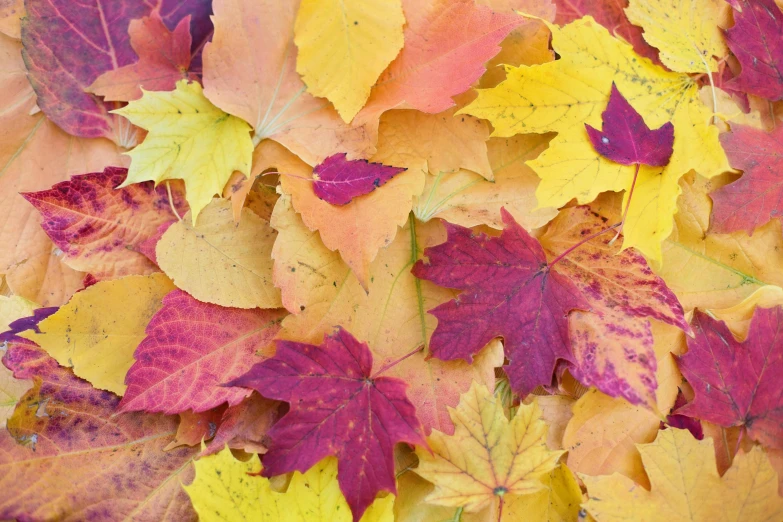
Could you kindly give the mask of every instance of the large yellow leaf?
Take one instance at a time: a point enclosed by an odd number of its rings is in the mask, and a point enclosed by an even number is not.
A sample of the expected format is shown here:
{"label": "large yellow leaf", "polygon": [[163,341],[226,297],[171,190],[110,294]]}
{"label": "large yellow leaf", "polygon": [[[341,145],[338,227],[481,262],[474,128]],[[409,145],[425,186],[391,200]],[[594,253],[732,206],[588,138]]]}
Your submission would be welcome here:
{"label": "large yellow leaf", "polygon": [[578,519],[582,497],[582,492],[573,474],[565,464],[561,464],[541,479],[545,488],[535,493],[510,499],[508,503],[504,508],[502,521],[556,522],[572,522]]}
{"label": "large yellow leaf", "polygon": [[302,0],[296,18],[294,40],[299,50],[297,61],[297,70],[313,95],[326,98],[331,101],[344,121],[350,122],[364,105],[376,80],[403,47],[403,27],[405,20],[400,0]]}
{"label": "large yellow leaf", "polygon": [[129,103],[126,107],[113,111],[126,117],[134,124],[149,131],[142,144],[127,153],[132,159],[127,179],[120,187],[144,181],[160,182],[169,179],[183,179],[186,187],[186,197],[191,209],[193,221],[215,195],[220,195],[232,173],[236,170],[249,176],[253,149],[253,144],[249,133],[251,129],[246,122],[219,109],[204,96],[200,84],[183,80],[178,82],[175,90],[170,92],[158,92],[144,91],[141,99]]}
{"label": "large yellow leaf", "polygon": [[689,73],[718,71],[718,63],[714,57],[722,58],[728,53],[719,24],[723,17],[722,10],[727,9],[728,5],[720,0],[631,0],[625,12],[630,22],[644,28],[643,38],[651,45],[659,49],[661,61],[669,68],[674,71]]}
{"label": "large yellow leaf", "polygon": [[134,351],[145,336],[145,329],[151,318],[161,308],[163,296],[175,288],[170,280],[160,272],[146,276],[131,276],[109,281],[99,282],[76,294],[54,314],[39,323],[40,334],[30,330],[23,332],[21,336],[37,343],[62,366],[71,367],[76,375],[92,383],[94,387],[122,395],[126,389],[125,376],[132,364]]}
{"label": "large yellow leaf", "polygon": [[541,411],[537,404],[521,405],[511,422],[506,418],[500,399],[494,397],[487,388],[474,382],[469,390],[463,395],[457,408],[449,410],[455,426],[455,435],[449,436],[435,430],[428,439],[432,454],[425,448],[415,448],[420,462],[415,472],[435,484],[435,490],[427,498],[427,502],[447,506],[463,506],[468,513],[478,511],[490,506],[498,506],[502,503],[514,504],[516,496],[536,493],[546,488],[540,480],[557,467],[558,460],[563,452],[548,450],[546,443],[547,427],[541,416]]}
{"label": "large yellow leaf", "polygon": [[783,500],[777,494],[777,477],[764,450],[756,445],[750,452],[737,454],[732,466],[723,477],[719,476],[716,468],[712,440],[708,438],[698,442],[687,430],[668,429],[659,432],[655,443],[638,445],[651,485],[650,491],[617,474],[600,477],[580,476],[587,487],[589,500],[583,507],[599,522],[627,521],[650,522],[664,521],[675,522],[745,522],[776,522],[783,519]]}
{"label": "large yellow leaf", "polygon": [[204,210],[198,223],[194,226],[187,218],[170,226],[156,245],[157,264],[173,280],[175,285],[200,301],[228,307],[245,308],[276,308],[280,306],[280,292],[272,285],[272,261],[270,256],[276,233],[260,218],[247,208],[242,209],[239,223],[233,221],[231,202],[223,199],[215,199]]}
{"label": "large yellow leaf", "polygon": [[624,228],[624,248],[635,246],[654,262],[661,261],[661,242],[670,234],[679,190],[677,183],[680,177],[692,169],[709,178],[731,169],[718,140],[718,129],[710,124],[712,112],[700,102],[697,83],[688,75],[666,71],[634,53],[629,45],[613,37],[589,16],[562,27],[548,25],[553,34],[552,46],[561,58],[553,62],[527,67],[507,68],[507,79],[495,88],[480,90],[478,98],[461,112],[489,119],[495,129],[493,136],[511,136],[518,133],[559,132],[547,150],[529,164],[542,179],[537,191],[539,205],[560,207],[575,197],[581,203],[591,202],[600,192],[629,189],[634,167],[621,166],[598,155],[588,140],[583,124],[601,127],[601,117],[613,82],[653,129],[669,121],[675,125],[674,152],[669,165],[663,169],[647,168],[641,169]]}
{"label": "large yellow leaf", "polygon": [[[337,459],[329,457],[316,464],[305,473],[295,472],[285,493],[274,491],[269,480],[258,475],[262,468],[257,454],[244,462],[235,459],[227,447],[218,453],[195,461],[196,476],[192,484],[183,486],[190,497],[201,522],[231,522],[241,520],[263,522],[352,522],[351,512],[339,488],[337,480]],[[394,495],[380,499],[376,499],[361,518],[361,522],[393,522]]]}

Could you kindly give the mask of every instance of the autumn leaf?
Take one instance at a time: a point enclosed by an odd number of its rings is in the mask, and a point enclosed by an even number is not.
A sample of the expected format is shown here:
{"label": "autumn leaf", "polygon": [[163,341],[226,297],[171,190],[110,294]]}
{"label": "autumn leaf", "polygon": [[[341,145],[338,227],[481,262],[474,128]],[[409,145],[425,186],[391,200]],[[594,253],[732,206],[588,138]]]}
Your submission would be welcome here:
{"label": "autumn leaf", "polygon": [[[304,473],[294,472],[286,491],[281,493],[272,489],[269,480],[259,476],[262,467],[257,455],[245,462],[236,460],[227,448],[216,454],[196,461],[196,476],[192,484],[183,487],[191,498],[200,521],[251,520],[261,520],[269,522],[348,522],[352,520],[348,506],[338,487],[337,474],[338,467],[336,459],[329,457],[317,463]],[[392,522],[394,518],[392,512],[394,496],[390,495],[374,502],[361,518],[361,522]]]}
{"label": "autumn leaf", "polygon": [[161,308],[151,319],[146,329],[146,336],[140,343],[133,356],[135,360],[124,380],[128,386],[118,410],[123,412],[136,411],[161,412],[168,414],[180,413],[190,409],[194,412],[203,412],[226,402],[233,407],[249,395],[249,391],[235,387],[222,387],[223,384],[244,374],[257,362],[271,355],[271,342],[278,331],[282,314],[278,311],[231,309],[200,302],[181,291],[175,291],[165,297]]}
{"label": "autumn leaf", "polygon": [[328,99],[346,123],[350,122],[364,105],[378,77],[395,57],[403,46],[403,27],[405,20],[400,0],[377,0],[373,2],[364,2],[360,0],[346,0],[338,2],[325,2],[317,0],[301,0],[297,14],[294,29],[294,40],[298,49],[297,70],[312,95]]}
{"label": "autumn leaf", "polygon": [[427,502],[449,506],[464,506],[468,512],[478,511],[488,506],[514,502],[514,497],[538,492],[545,488],[541,480],[556,467],[562,452],[549,450],[546,445],[546,425],[541,418],[541,412],[537,405],[521,405],[511,422],[506,418],[500,402],[484,387],[474,383],[464,395],[456,409],[450,411],[456,429],[452,437],[436,431],[427,439],[432,453],[423,448],[416,448],[420,462],[415,472],[435,484],[435,490],[426,498]]}
{"label": "autumn leaf", "polygon": [[278,340],[275,357],[257,364],[245,375],[227,384],[251,387],[268,397],[289,402],[292,409],[268,432],[272,443],[264,460],[264,476],[271,476],[292,471],[305,471],[330,454],[338,457],[340,473],[338,479],[355,521],[359,519],[380,491],[396,492],[392,450],[397,441],[426,446],[414,408],[405,395],[406,384],[399,379],[372,374],[373,357],[366,344],[361,343],[343,329],[338,329],[333,335],[325,338],[321,346]]}
{"label": "autumn leaf", "polygon": [[729,521],[775,521],[783,515],[783,500],[777,494],[777,485],[774,472],[765,453],[759,446],[747,453],[738,453],[732,466],[722,478],[718,474],[715,466],[711,439],[696,441],[687,430],[668,429],[659,432],[654,443],[638,445],[652,486],[650,491],[617,474],[601,477],[580,476],[587,487],[589,500],[583,506],[598,522],[606,522],[632,519],[641,521],[666,520],[705,522],[716,520]]}
{"label": "autumn leaf", "polygon": [[169,31],[157,11],[152,11],[150,16],[131,21],[128,30],[131,46],[139,57],[138,62],[103,73],[85,90],[103,97],[105,101],[128,101],[142,98],[143,90],[152,91],[170,91],[175,89],[177,81],[184,79],[197,80],[197,75],[188,71],[191,59],[190,15],[183,17],[173,30]]}
{"label": "autumn leaf", "polygon": [[237,170],[249,176],[253,145],[249,134],[250,128],[245,122],[218,109],[203,95],[201,85],[180,80],[172,92],[159,92],[145,91],[141,99],[131,102],[125,107],[114,111],[149,132],[142,143],[126,154],[131,157],[131,165],[126,180],[120,187],[144,181],[153,181],[157,184],[168,179],[183,179],[186,189],[186,197],[191,209],[193,223],[215,195],[220,195],[232,172]]}
{"label": "autumn leaf", "polygon": [[168,451],[175,448],[183,446],[195,446],[200,445],[203,441],[212,439],[215,435],[219,423],[226,408],[225,405],[202,412],[196,413],[190,411],[186,411],[179,414],[180,420],[174,439],[163,450]]}
{"label": "autumn leaf", "polygon": [[312,177],[314,193],[321,199],[333,205],[345,205],[351,202],[353,198],[367,194],[383,185],[393,177],[406,169],[375,163],[370,163],[365,160],[346,160],[346,154],[337,154],[327,158],[313,169]]}
{"label": "autumn leaf", "polygon": [[230,201],[215,199],[204,210],[197,224],[193,225],[188,216],[167,228],[155,247],[157,265],[173,280],[175,285],[201,301],[228,307],[247,308],[277,308],[280,304],[279,291],[272,286],[271,275],[272,264],[270,253],[276,233],[249,209],[242,209],[239,223],[233,223]]}
{"label": "autumn leaf", "polygon": [[433,356],[445,360],[463,359],[470,362],[474,354],[495,337],[503,337],[506,356],[510,363],[504,367],[514,391],[524,396],[537,386],[550,384],[557,359],[573,361],[570,346],[567,315],[573,309],[589,310],[589,306],[571,281],[557,272],[549,270],[544,252],[539,243],[517,224],[507,212],[502,211],[505,228],[501,236],[496,238],[474,233],[469,229],[447,223],[448,240],[444,243],[424,250],[425,261],[418,261],[412,270],[415,276],[449,288],[464,290],[456,299],[429,310],[438,320],[438,326],[432,336],[430,347]]}
{"label": "autumn leaf", "polygon": [[749,234],[783,212],[781,201],[783,194],[783,179],[780,174],[783,163],[783,148],[780,143],[783,138],[783,130],[777,129],[771,133],[741,125],[734,125],[730,133],[724,133],[721,137],[721,141],[733,167],[744,171],[743,176],[738,180],[715,191],[710,194],[714,204],[711,229],[719,233],[726,233],[744,229]]}
{"label": "autumn leaf", "polygon": [[12,38],[17,39],[21,38],[21,18],[25,15],[24,0],[11,0],[0,7],[0,32]]}
{"label": "autumn leaf", "polygon": [[214,437],[202,454],[210,454],[218,452],[226,446],[230,448],[242,450],[248,453],[266,453],[268,441],[267,435],[269,430],[279,419],[278,408],[281,403],[263,398],[258,393],[254,392],[238,404],[224,410]]}
{"label": "autumn leaf", "polygon": [[[126,414],[114,415],[119,398],[111,393],[97,390],[62,367],[29,341],[19,340],[12,343],[3,360],[17,378],[34,380],[34,387],[22,399],[8,423],[8,431],[0,430],[0,517],[23,520],[60,518],[64,514],[78,513],[87,518],[123,519],[131,516],[139,519],[183,521],[196,519],[186,494],[180,489],[180,481],[188,481],[192,475],[191,461],[197,450],[185,447],[164,453],[163,448],[175,434],[176,418],[154,415]],[[41,493],[57,491],[56,495]],[[103,467],[97,463],[112,463]]]}
{"label": "autumn leaf", "polygon": [[94,387],[121,395],[125,392],[125,376],[133,361],[133,352],[144,338],[144,331],[149,321],[160,308],[162,299],[174,288],[170,280],[160,273],[147,276],[131,276],[111,281],[100,282],[74,295],[69,302],[37,325],[38,331],[30,330],[19,334],[25,338],[35,342],[61,365],[72,369],[75,375],[90,382]]}
{"label": "autumn leaf", "polygon": [[[108,167],[102,172],[80,175],[54,185],[51,189],[22,194],[40,213],[43,219],[42,227],[57,247],[63,251],[64,262],[74,269],[90,273],[99,278],[109,278],[135,274],[145,275],[157,270],[139,250],[141,243],[152,235],[162,223],[173,220],[175,216],[169,205],[165,187],[154,188],[152,183],[142,183],[115,190],[126,179],[127,169]],[[171,191],[179,211],[187,210],[182,192],[175,186]]]}

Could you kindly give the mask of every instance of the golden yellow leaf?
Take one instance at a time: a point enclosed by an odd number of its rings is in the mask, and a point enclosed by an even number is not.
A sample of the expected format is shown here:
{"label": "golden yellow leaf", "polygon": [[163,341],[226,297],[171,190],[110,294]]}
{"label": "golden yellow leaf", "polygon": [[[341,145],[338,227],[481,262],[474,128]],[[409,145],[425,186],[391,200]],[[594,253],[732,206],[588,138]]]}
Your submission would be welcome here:
{"label": "golden yellow leaf", "polygon": [[372,87],[380,75],[403,47],[403,27],[405,20],[400,0],[302,0],[296,17],[294,40],[298,48],[297,69],[311,94],[330,100],[344,121],[350,122],[367,101]]}
{"label": "golden yellow leaf", "polygon": [[124,108],[112,111],[129,119],[132,123],[149,131],[143,142],[126,154],[132,158],[128,175],[121,187],[144,181],[160,182],[169,179],[182,179],[185,183],[187,200],[190,206],[194,224],[202,209],[207,206],[214,196],[222,194],[225,185],[235,170],[249,176],[253,149],[249,125],[239,118],[229,115],[212,104],[203,94],[200,84],[180,80],[174,91],[168,92],[143,91],[143,98],[131,102]]}
{"label": "golden yellow leaf", "polygon": [[467,512],[479,511],[489,506],[497,506],[503,502],[513,503],[515,496],[535,493],[545,488],[541,480],[557,466],[557,462],[563,452],[549,450],[546,445],[546,425],[541,416],[541,409],[535,404],[521,405],[511,422],[505,416],[500,399],[494,397],[487,388],[474,382],[469,391],[462,395],[459,405],[449,411],[455,427],[455,435],[449,436],[435,430],[427,440],[433,453],[424,448],[416,447],[416,453],[420,461],[416,473],[435,484],[435,490],[425,499],[431,503],[447,506],[464,507]]}
{"label": "golden yellow leaf", "polygon": [[435,505],[427,503],[424,499],[434,490],[434,485],[419,476],[411,470],[404,473],[397,478],[397,486],[398,492],[394,508],[395,522],[451,522],[455,521],[464,522],[489,522],[490,518],[490,507],[476,513],[459,512],[459,508]]}
{"label": "golden yellow leaf", "polygon": [[24,317],[29,317],[38,306],[33,302],[20,296],[8,296],[0,295],[0,334],[8,329],[8,325],[12,322]]}
{"label": "golden yellow leaf", "polygon": [[744,340],[747,336],[748,331],[751,319],[757,307],[764,308],[770,308],[783,305],[783,288],[776,286],[769,285],[767,286],[762,286],[742,301],[734,306],[720,309],[710,309],[709,312],[713,317],[724,322],[737,339]]}
{"label": "golden yellow leaf", "polygon": [[718,63],[714,57],[723,58],[728,52],[719,23],[724,17],[722,10],[727,9],[729,5],[719,0],[631,0],[625,12],[630,22],[644,29],[643,37],[651,45],[659,49],[661,61],[671,70],[685,73],[718,72]]}
{"label": "golden yellow leaf", "polygon": [[[264,522],[352,522],[351,512],[339,488],[337,480],[337,460],[331,456],[319,462],[305,473],[295,472],[285,493],[273,491],[269,480],[258,475],[262,468],[257,454],[244,462],[235,459],[227,447],[216,454],[195,461],[196,475],[191,485],[183,485],[192,502],[201,522],[231,522],[241,520]],[[389,495],[384,498],[375,500],[362,517],[360,522],[393,522],[394,495]]]}
{"label": "golden yellow leaf", "polygon": [[132,364],[134,351],[145,336],[145,329],[151,318],[161,308],[163,297],[175,287],[164,274],[156,273],[147,276],[129,276],[114,280],[99,282],[75,294],[69,302],[52,315],[40,322],[38,326],[41,333],[29,330],[19,335],[38,344],[62,366],[71,367],[76,375],[92,383],[94,387],[122,395],[126,389],[125,376]]}
{"label": "golden yellow leaf", "polygon": [[21,20],[25,15],[24,0],[9,0],[0,4],[0,32],[12,38],[19,39],[21,35]]}
{"label": "golden yellow leaf", "polygon": [[535,493],[510,499],[508,503],[504,508],[501,521],[557,522],[572,522],[577,520],[582,500],[582,492],[573,474],[565,464],[561,463],[547,474],[543,476],[541,480],[545,488]]}
{"label": "golden yellow leaf", "polygon": [[589,500],[583,506],[599,522],[625,521],[630,520],[641,522],[665,521],[676,522],[745,522],[776,522],[783,519],[783,499],[777,494],[777,477],[764,450],[758,445],[749,452],[737,454],[732,466],[723,477],[719,476],[716,468],[712,440],[708,438],[698,442],[687,430],[668,429],[659,432],[655,443],[638,445],[651,485],[650,491],[617,474],[602,477],[580,476],[587,487]]}
{"label": "golden yellow leaf", "polygon": [[553,35],[552,45],[561,59],[540,65],[507,69],[507,79],[495,88],[480,90],[478,98],[461,111],[490,120],[495,129],[493,136],[511,136],[518,133],[558,132],[547,150],[536,159],[528,162],[541,179],[537,192],[539,206],[560,207],[575,197],[581,203],[591,202],[600,192],[629,189],[633,174],[633,167],[619,165],[600,156],[592,147],[584,130],[585,122],[597,128],[613,82],[653,129],[669,121],[675,125],[674,153],[667,168],[641,168],[624,229],[624,248],[635,246],[654,263],[661,261],[661,242],[670,234],[679,188],[677,182],[682,175],[693,169],[709,178],[731,169],[718,140],[718,129],[710,124],[712,112],[700,102],[697,84],[689,75],[667,71],[634,53],[629,45],[613,37],[590,17],[584,17],[561,28],[550,24]]}
{"label": "golden yellow leaf", "polygon": [[200,301],[228,307],[245,308],[276,308],[280,306],[280,292],[272,285],[272,261],[270,256],[276,233],[260,218],[247,208],[242,209],[240,221],[234,224],[230,200],[214,199],[204,210],[198,224],[192,225],[186,214],[184,220],[171,225],[158,242],[156,248],[157,262],[161,269],[173,280],[175,285]]}

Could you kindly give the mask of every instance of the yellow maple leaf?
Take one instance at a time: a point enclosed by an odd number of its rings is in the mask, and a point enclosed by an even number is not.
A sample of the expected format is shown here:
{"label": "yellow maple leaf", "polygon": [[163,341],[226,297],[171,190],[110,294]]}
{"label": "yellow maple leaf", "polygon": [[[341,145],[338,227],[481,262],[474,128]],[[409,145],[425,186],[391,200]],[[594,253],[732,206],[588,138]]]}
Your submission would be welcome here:
{"label": "yellow maple leaf", "polygon": [[[258,475],[262,468],[258,456],[254,455],[245,462],[235,459],[227,447],[216,454],[195,461],[196,475],[192,484],[183,486],[202,522],[249,520],[264,522],[352,522],[351,512],[339,488],[337,480],[337,459],[328,456],[304,473],[294,472],[287,490],[283,493],[273,490],[269,480]],[[383,498],[376,499],[361,518],[361,522],[393,522],[393,507],[395,496],[389,495]]]}
{"label": "yellow maple leaf", "polygon": [[538,404],[521,405],[511,422],[506,418],[500,399],[494,397],[486,387],[474,382],[469,390],[463,394],[458,407],[449,411],[455,427],[455,435],[449,436],[435,430],[427,440],[433,453],[424,448],[416,447],[416,453],[420,461],[416,473],[435,484],[435,489],[425,500],[438,505],[462,507],[469,512],[479,511],[489,506],[515,502],[515,496],[539,492],[546,487],[540,480],[557,467],[557,462],[564,451],[550,451],[546,444],[547,427]]}
{"label": "yellow maple leaf", "polygon": [[224,112],[212,104],[203,94],[200,84],[180,80],[174,91],[166,92],[143,91],[142,99],[130,102],[127,106],[112,112],[122,115],[136,125],[149,131],[142,144],[127,153],[132,159],[126,180],[120,187],[144,181],[160,182],[169,179],[182,179],[185,183],[187,200],[190,206],[194,223],[203,208],[212,200],[213,196],[221,194],[226,183],[235,170],[249,176],[253,149],[250,133],[251,128],[245,121]]}
{"label": "yellow maple leaf", "polygon": [[643,0],[631,0],[625,12],[630,22],[644,29],[643,37],[651,45],[659,49],[661,61],[671,70],[685,73],[708,72],[718,72],[718,64],[715,57],[723,58],[728,52],[719,23],[723,17],[722,11],[729,6],[720,0]]}
{"label": "yellow maple leaf", "polygon": [[280,292],[272,285],[272,261],[270,256],[276,233],[269,225],[247,208],[242,209],[238,224],[233,221],[231,201],[216,198],[204,210],[198,223],[194,226],[187,218],[170,226],[156,245],[157,264],[173,280],[175,285],[201,301],[227,307],[248,308],[276,308],[280,306]]}
{"label": "yellow maple leaf", "polygon": [[712,438],[697,441],[687,430],[668,429],[659,432],[654,443],[637,445],[651,484],[651,491],[618,474],[599,477],[580,475],[587,487],[589,499],[583,506],[598,522],[627,521],[649,522],[666,520],[672,522],[711,522],[719,520],[725,522],[776,522],[783,519],[783,498],[778,496],[776,475],[764,450],[756,445],[750,452],[737,454],[731,468],[721,477],[717,473]]}
{"label": "yellow maple leaf", "polygon": [[637,247],[655,264],[661,261],[661,242],[670,234],[679,190],[677,181],[691,169],[709,177],[731,170],[718,138],[718,128],[709,124],[713,113],[700,102],[697,82],[685,74],[670,72],[635,54],[629,45],[611,36],[608,31],[588,16],[561,27],[549,24],[553,36],[552,45],[561,58],[553,62],[527,67],[507,67],[507,79],[495,88],[480,90],[478,98],[461,111],[490,120],[495,129],[493,136],[511,136],[518,133],[558,132],[547,150],[529,164],[541,178],[537,193],[539,206],[560,207],[575,197],[581,203],[590,203],[600,192],[627,190],[633,177],[633,167],[619,165],[600,156],[593,148],[584,129],[586,123],[598,128],[613,82],[653,129],[671,120],[675,128],[674,152],[667,168],[641,168],[624,228],[624,248]]}
{"label": "yellow maple leaf", "polygon": [[134,361],[133,355],[138,345],[145,337],[145,329],[151,318],[161,308],[163,297],[175,287],[163,273],[155,273],[148,276],[129,276],[114,280],[99,282],[75,294],[69,302],[52,315],[40,322],[38,326],[40,333],[30,330],[23,332],[20,336],[35,342],[63,366],[71,367],[76,375],[92,383],[94,387],[122,395],[126,389],[125,376]]}
{"label": "yellow maple leaf", "polygon": [[367,101],[372,87],[382,72],[396,56],[403,45],[403,27],[405,20],[400,0],[302,0],[296,17],[294,40],[298,48],[297,69],[311,94],[329,99],[345,122],[350,122]]}

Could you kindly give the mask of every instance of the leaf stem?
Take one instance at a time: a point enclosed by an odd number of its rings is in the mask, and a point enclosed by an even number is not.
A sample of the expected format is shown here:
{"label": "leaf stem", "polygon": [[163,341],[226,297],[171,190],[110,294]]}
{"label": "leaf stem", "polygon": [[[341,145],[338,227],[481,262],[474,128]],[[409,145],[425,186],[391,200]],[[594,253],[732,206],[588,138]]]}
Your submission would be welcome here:
{"label": "leaf stem", "polygon": [[370,379],[376,379],[379,375],[395,366],[423,349],[424,345],[423,344],[418,346],[413,350],[405,355],[391,362],[384,365],[380,369],[370,376]]}
{"label": "leaf stem", "polygon": [[630,189],[628,199],[623,214],[621,221],[621,225],[615,236],[609,243],[610,244],[617,240],[622,231],[630,206],[635,186],[640,168],[640,164],[637,162],[634,175]]}
{"label": "leaf stem", "polygon": [[177,218],[179,222],[180,222],[184,221],[178,212],[174,203],[169,181],[167,179],[166,183],[166,187],[170,206],[173,212]]}

